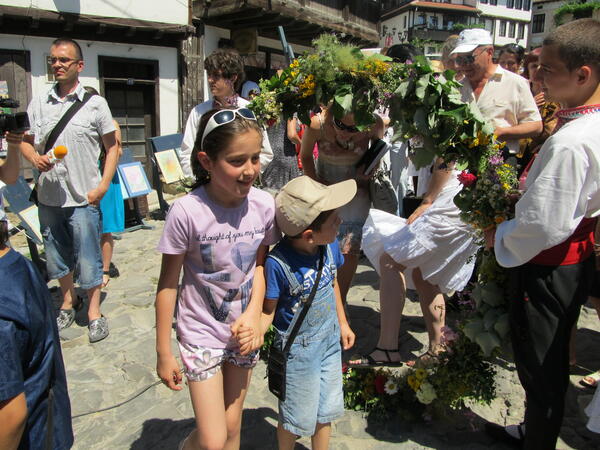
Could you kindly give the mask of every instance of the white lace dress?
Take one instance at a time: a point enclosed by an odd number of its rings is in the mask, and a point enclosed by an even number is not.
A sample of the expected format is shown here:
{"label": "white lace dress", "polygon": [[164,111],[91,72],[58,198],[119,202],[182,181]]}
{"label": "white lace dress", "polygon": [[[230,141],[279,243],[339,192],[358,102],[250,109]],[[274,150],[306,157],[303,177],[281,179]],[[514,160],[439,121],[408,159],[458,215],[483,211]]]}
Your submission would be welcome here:
{"label": "white lace dress", "polygon": [[586,407],[585,412],[589,419],[587,423],[587,428],[591,431],[595,433],[600,433],[600,388],[596,388],[596,391],[592,400],[588,406]]}
{"label": "white lace dress", "polygon": [[383,252],[387,253],[397,262],[408,268],[405,272],[407,287],[414,288],[412,277],[413,269],[420,268],[424,279],[440,288],[443,293],[462,290],[470,279],[474,265],[474,256],[478,248],[473,230],[470,226],[462,222],[459,217],[459,210],[453,202],[454,197],[462,187],[457,178],[458,173],[456,169],[432,205],[410,225],[406,225],[406,219],[377,210],[371,209],[363,230],[362,249],[379,274],[379,259]]}

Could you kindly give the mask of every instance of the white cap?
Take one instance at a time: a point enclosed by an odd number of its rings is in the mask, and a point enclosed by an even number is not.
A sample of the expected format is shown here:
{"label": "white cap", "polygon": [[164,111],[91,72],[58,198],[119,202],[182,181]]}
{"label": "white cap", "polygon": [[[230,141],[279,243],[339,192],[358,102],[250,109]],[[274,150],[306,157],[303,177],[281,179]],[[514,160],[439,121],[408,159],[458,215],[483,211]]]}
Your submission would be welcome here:
{"label": "white cap", "polygon": [[492,45],[493,43],[491,35],[487,30],[479,28],[475,28],[473,29],[466,29],[461,32],[460,33],[454,49],[450,54],[461,53],[469,53],[479,46],[488,45]]}

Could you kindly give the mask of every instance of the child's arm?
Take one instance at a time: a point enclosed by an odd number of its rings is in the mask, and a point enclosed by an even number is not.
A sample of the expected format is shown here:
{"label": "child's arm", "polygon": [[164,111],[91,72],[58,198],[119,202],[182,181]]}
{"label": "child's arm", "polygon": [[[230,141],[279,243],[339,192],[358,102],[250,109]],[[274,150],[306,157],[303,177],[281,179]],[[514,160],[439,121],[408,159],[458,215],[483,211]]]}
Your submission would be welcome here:
{"label": "child's arm", "polygon": [[274,319],[276,307],[278,300],[276,299],[265,299],[263,306],[263,311],[261,316],[260,327],[260,333],[265,334],[268,330]]}
{"label": "child's arm", "polygon": [[336,300],[336,310],[338,318],[340,329],[342,346],[344,350],[348,350],[354,345],[355,339],[355,335],[350,327],[348,322],[346,316],[337,279],[337,277],[334,284],[334,289]]}
{"label": "child's arm", "polygon": [[185,255],[173,255],[163,254],[160,274],[155,305],[156,311],[156,340],[157,362],[157,372],[162,381],[173,390],[182,390],[180,384],[182,380],[179,365],[172,352],[171,347],[171,336],[172,322],[177,296],[177,291],[180,273]]}
{"label": "child's arm", "polygon": [[245,311],[240,316],[231,326],[232,334],[240,341],[242,329],[246,336],[252,332],[252,340],[244,339],[240,346],[240,354],[245,355],[261,347],[264,340],[263,334],[260,331],[260,322],[266,286],[264,271],[264,266],[268,252],[268,246],[260,244],[257,254],[256,268],[254,273],[252,290],[249,303]]}

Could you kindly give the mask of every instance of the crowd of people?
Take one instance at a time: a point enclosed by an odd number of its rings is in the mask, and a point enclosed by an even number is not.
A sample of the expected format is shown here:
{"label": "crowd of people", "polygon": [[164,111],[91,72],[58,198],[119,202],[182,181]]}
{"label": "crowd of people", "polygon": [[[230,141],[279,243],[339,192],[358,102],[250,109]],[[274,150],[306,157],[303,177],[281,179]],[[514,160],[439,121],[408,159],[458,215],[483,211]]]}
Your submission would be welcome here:
{"label": "crowd of people", "polygon": [[[235,51],[220,48],[206,58],[205,65],[212,99],[196,106],[187,118],[180,155],[183,172],[194,181],[189,193],[172,203],[158,247],[162,260],[156,298],[157,375],[171,389],[180,390],[186,377],[197,426],[180,444],[179,449],[239,449],[243,404],[267,329],[275,328],[274,347],[282,351],[287,362],[280,398],[277,435],[279,449],[292,449],[298,436],[311,436],[313,449],[328,449],[332,422],[343,415],[342,352],[364,337],[353,333],[345,305],[362,250],[380,276],[380,327],[377,345],[371,352],[347,358],[351,368],[428,364],[443,348],[446,297],[465,288],[472,275],[480,241],[471,226],[462,222],[452,199],[462,189],[454,162],[435,158],[426,169],[416,170],[409,159],[410,142],[391,142],[392,131],[385,110],[375,114],[371,128],[359,129],[351,112],[340,117],[329,105],[316,105],[310,123],[301,124],[296,117],[265,130],[242,94],[252,96],[260,87],[246,83],[243,60]],[[570,365],[576,360],[572,347],[579,311],[589,296],[600,317],[600,288],[594,260],[600,253],[594,241],[600,207],[600,22],[585,18],[559,27],[546,38],[542,47],[527,53],[513,44],[496,51],[488,31],[468,28],[444,44],[441,67],[454,70],[462,83],[461,96],[493,126],[496,139],[505,143],[504,158],[519,172],[522,195],[515,203],[515,217],[485,232],[486,247],[493,248],[500,265],[510,269],[512,296],[510,322],[516,369],[526,394],[525,421],[506,427],[489,423],[486,428],[493,437],[531,449],[554,449],[561,428]],[[32,129],[26,133],[7,132],[8,151],[0,176],[5,184],[17,181],[20,153],[37,169],[36,193],[49,277],[58,280],[63,303],[55,315],[46,284],[32,264],[9,246],[6,221],[0,195],[0,335],[7,356],[0,359],[0,448],[70,448],[73,443],[70,408],[58,331],[71,325],[84,300],[75,294],[75,282],[87,293],[90,343],[109,336],[108,320],[100,311],[100,290],[108,284],[112,244],[109,234],[122,229],[122,200],[117,194],[115,171],[120,153],[120,132],[103,97],[87,92],[78,79],[84,65],[82,50],[72,39],[57,39],[49,50],[56,83],[49,91],[36,96],[27,109]],[[430,342],[416,360],[403,361],[398,346],[403,306],[408,288],[416,288]],[[389,177],[398,201],[397,211],[374,210],[369,181],[373,175],[357,164],[373,142],[386,138],[391,149],[379,168]],[[412,60],[420,51],[402,44],[384,50],[395,63]],[[600,432],[600,393],[586,410]],[[50,160],[47,152],[59,144],[71,149],[61,163]],[[175,327],[180,359],[172,352],[171,331]],[[416,208],[405,207],[411,191],[421,201]],[[597,372],[581,381],[594,388],[600,376]]]}

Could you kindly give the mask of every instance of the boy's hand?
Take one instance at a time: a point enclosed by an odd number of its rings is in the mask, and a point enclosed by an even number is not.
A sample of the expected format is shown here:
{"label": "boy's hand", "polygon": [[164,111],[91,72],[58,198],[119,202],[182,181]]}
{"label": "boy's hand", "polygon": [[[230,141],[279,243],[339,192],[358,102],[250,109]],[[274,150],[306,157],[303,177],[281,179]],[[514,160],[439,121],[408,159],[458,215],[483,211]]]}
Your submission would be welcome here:
{"label": "boy's hand", "polygon": [[[243,356],[249,353],[254,349],[255,349],[257,337],[261,335],[259,327],[260,323],[260,315],[256,316],[246,311],[231,325],[231,330],[232,334],[240,343],[240,352]],[[242,345],[239,335],[243,335],[245,340],[244,339],[245,345]],[[251,332],[252,340],[249,344],[246,340]]]}
{"label": "boy's hand", "polygon": [[341,339],[341,343],[344,351],[352,348],[355,342],[355,335],[354,333],[348,324],[345,324],[340,326]]}
{"label": "boy's hand", "polygon": [[182,377],[179,365],[175,357],[171,354],[163,356],[157,355],[157,374],[165,385],[171,389],[177,391],[183,388],[179,385],[182,381]]}

